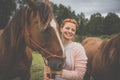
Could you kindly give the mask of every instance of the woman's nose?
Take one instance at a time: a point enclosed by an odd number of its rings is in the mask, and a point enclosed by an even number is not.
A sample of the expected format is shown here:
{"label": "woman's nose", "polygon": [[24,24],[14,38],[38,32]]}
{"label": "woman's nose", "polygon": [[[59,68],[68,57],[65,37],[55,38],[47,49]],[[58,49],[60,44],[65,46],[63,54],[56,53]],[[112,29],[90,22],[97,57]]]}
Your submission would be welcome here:
{"label": "woman's nose", "polygon": [[70,33],[72,33],[72,30],[69,30]]}

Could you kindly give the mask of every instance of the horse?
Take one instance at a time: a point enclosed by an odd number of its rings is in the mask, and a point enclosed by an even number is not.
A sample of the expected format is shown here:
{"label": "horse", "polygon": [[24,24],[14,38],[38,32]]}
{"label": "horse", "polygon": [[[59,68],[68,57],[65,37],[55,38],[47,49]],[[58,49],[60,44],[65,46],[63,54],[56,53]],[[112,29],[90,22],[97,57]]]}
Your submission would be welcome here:
{"label": "horse", "polygon": [[85,75],[84,80],[90,80],[91,76],[94,80],[120,80],[120,42],[119,44],[120,38],[120,33],[116,35],[117,36],[112,37],[108,40],[103,40],[99,38],[95,37],[90,37],[89,39],[89,37],[82,41],[82,45],[83,45],[86,51],[87,56],[88,58],[87,71]]}
{"label": "horse", "polygon": [[12,80],[19,76],[20,80],[30,80],[30,69],[32,61],[32,51],[35,50],[39,52],[45,60],[46,64],[53,70],[55,70],[59,71],[63,68],[64,62],[64,58],[63,56],[64,52],[63,47],[58,31],[58,24],[53,15],[53,13],[52,9],[48,3],[40,2],[34,2],[31,0],[27,0],[28,5],[22,7],[18,10],[16,11],[14,16],[13,17],[9,22],[5,28],[3,32],[0,37],[0,80]]}
{"label": "horse", "polygon": [[86,54],[88,58],[87,71],[85,75],[85,80],[89,80],[90,79],[90,75],[92,71],[91,72],[93,58],[96,53],[96,52],[103,41],[103,40],[97,37],[88,37],[84,39],[81,43],[85,49],[86,53]]}

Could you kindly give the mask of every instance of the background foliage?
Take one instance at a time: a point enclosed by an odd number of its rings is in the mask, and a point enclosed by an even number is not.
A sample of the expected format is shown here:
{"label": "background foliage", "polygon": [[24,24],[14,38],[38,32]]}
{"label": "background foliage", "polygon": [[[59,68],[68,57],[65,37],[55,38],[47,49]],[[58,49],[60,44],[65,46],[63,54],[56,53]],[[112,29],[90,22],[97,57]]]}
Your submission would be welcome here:
{"label": "background foliage", "polygon": [[14,12],[16,8],[16,4],[15,0],[8,0],[10,1],[6,0],[0,0],[0,29],[4,28],[5,27],[7,23],[10,18],[11,15],[13,15],[13,11]]}
{"label": "background foliage", "polygon": [[[102,16],[99,12],[97,12],[91,15],[90,19],[86,18],[83,12],[81,12],[78,14],[77,15],[73,9],[72,11],[70,6],[65,6],[62,4],[58,4],[60,5],[55,4],[52,2],[51,1],[51,6],[52,6],[55,17],[57,20],[59,24],[60,25],[63,19],[68,18],[73,18],[77,20],[79,24],[79,27],[77,31],[77,36],[88,36],[92,35],[93,36],[110,35],[115,34],[120,32],[120,17],[115,13],[113,13],[109,12],[106,16]],[[10,16],[12,16],[15,12],[15,11],[21,7],[26,3],[22,1],[24,0],[0,0],[0,27],[4,28],[7,23],[8,23]],[[36,2],[42,1],[44,0],[34,0],[32,1],[38,1]]]}

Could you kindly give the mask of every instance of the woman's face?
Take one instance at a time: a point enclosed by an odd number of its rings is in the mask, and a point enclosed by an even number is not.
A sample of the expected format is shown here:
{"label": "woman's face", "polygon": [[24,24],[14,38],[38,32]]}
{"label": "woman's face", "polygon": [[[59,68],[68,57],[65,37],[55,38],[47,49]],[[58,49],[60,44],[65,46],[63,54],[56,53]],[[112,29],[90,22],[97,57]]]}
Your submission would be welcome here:
{"label": "woman's face", "polygon": [[67,40],[72,40],[73,39],[76,32],[76,25],[75,24],[70,22],[66,22],[65,24],[61,29],[62,37]]}

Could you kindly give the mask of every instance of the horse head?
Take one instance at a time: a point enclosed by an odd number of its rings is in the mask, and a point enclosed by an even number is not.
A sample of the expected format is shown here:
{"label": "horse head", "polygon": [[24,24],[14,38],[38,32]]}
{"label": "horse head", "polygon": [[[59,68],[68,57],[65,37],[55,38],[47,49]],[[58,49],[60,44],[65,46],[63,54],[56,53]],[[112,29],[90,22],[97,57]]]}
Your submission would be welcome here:
{"label": "horse head", "polygon": [[40,53],[44,58],[46,63],[52,70],[56,70],[58,71],[62,69],[64,64],[64,59],[63,55],[64,51],[63,52],[63,47],[58,31],[58,25],[53,15],[52,9],[51,8],[49,4],[48,5],[48,1],[45,2],[47,3],[36,3],[30,0],[27,0],[29,4],[30,8],[29,6],[27,10],[26,13],[27,11],[26,19],[28,19],[26,23],[25,32],[26,33],[25,36],[27,45],[34,50],[36,50],[40,52]]}

